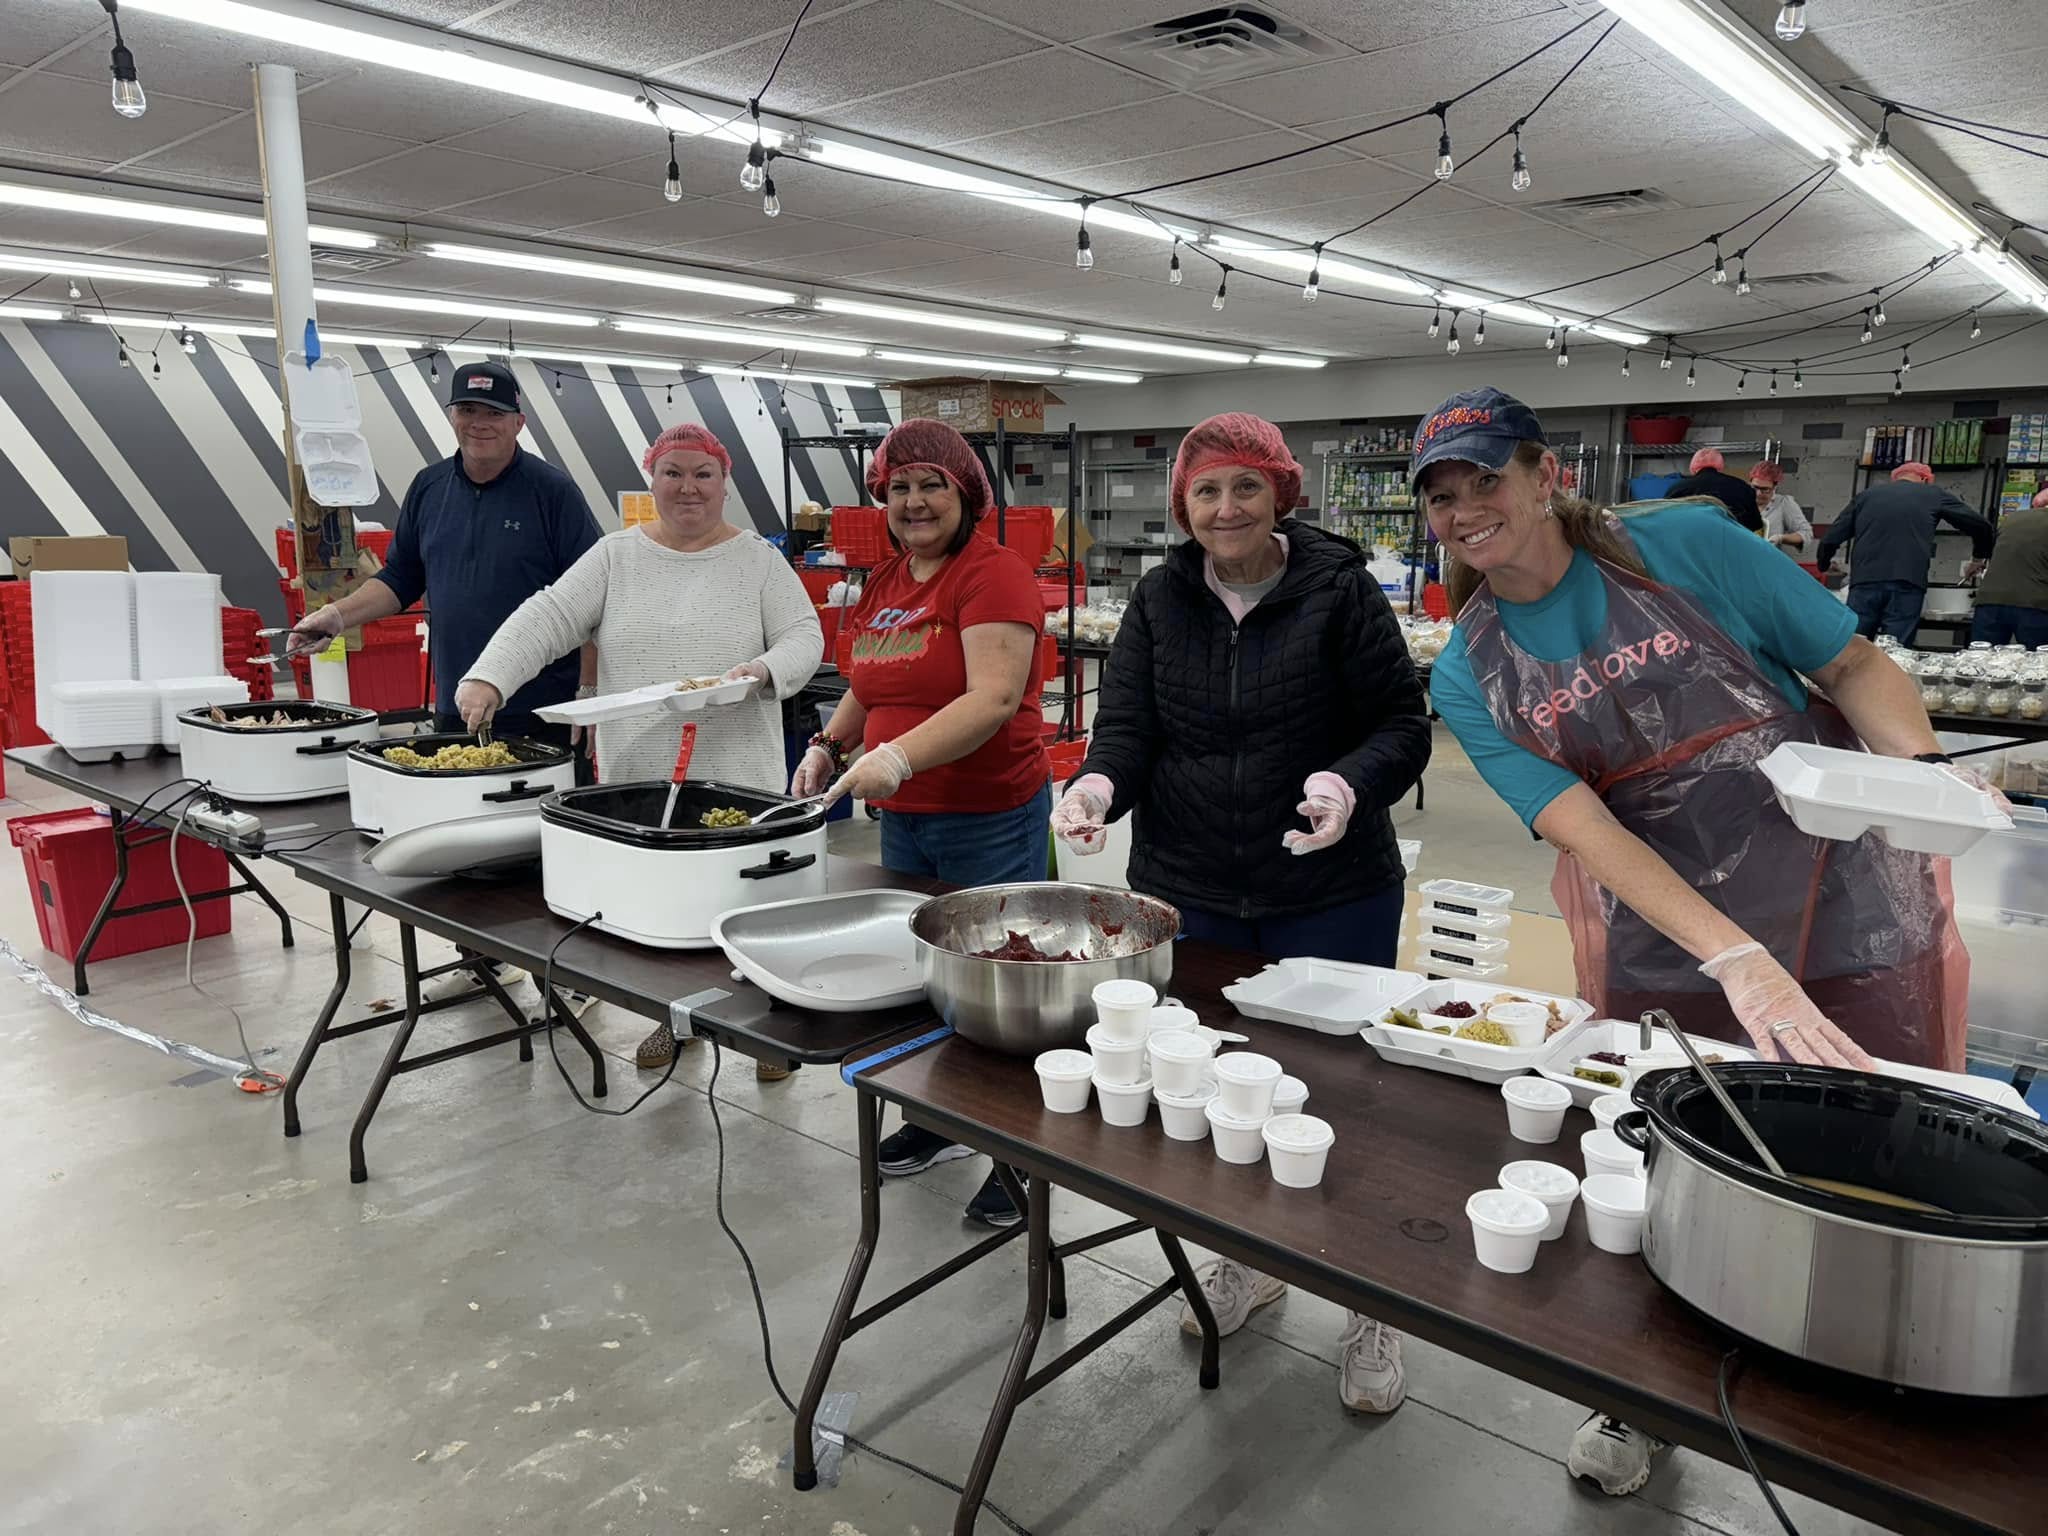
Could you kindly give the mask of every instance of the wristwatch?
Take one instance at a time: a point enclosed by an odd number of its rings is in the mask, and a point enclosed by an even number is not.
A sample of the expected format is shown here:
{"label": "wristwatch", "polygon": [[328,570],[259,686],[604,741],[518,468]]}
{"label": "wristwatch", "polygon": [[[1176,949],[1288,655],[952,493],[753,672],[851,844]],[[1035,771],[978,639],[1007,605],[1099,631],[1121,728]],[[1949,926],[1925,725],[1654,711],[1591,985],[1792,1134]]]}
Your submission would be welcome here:
{"label": "wristwatch", "polygon": [[1934,764],[1952,764],[1953,760],[1950,755],[1938,751],[1929,753],[1915,754],[1913,760],[1919,762]]}
{"label": "wristwatch", "polygon": [[582,684],[576,689],[575,698],[579,700],[588,699],[597,696],[598,689],[595,684]]}

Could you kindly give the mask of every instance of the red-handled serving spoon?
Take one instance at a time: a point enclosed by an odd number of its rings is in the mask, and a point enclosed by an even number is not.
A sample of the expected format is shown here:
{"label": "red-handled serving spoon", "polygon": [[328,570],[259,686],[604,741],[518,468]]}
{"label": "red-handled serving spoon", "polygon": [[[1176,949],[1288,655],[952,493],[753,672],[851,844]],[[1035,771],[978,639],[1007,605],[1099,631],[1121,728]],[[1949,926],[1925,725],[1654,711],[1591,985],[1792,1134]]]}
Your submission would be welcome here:
{"label": "red-handled serving spoon", "polygon": [[667,796],[660,825],[664,830],[669,827],[675,805],[693,755],[697,737],[698,725],[692,720],[682,726],[679,749],[671,775],[671,786]]}

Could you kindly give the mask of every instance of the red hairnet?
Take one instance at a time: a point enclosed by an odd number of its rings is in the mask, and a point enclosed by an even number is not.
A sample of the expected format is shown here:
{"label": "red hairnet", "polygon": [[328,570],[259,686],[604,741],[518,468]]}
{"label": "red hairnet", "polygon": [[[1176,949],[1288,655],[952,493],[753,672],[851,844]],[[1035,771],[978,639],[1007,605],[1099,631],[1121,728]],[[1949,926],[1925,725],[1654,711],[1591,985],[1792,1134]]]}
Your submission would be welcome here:
{"label": "red hairnet", "polygon": [[716,436],[701,424],[683,423],[666,429],[648,447],[642,459],[643,470],[651,475],[655,464],[665,454],[679,450],[694,451],[715,458],[728,476],[733,465],[729,452]]}
{"label": "red hairnet", "polygon": [[961,495],[963,514],[974,519],[993,504],[993,493],[979,456],[956,429],[930,418],[913,418],[898,425],[883,439],[867,469],[867,487],[876,501],[887,502],[887,485],[894,474],[912,468],[931,468],[945,477]]}
{"label": "red hairnet", "polygon": [[1931,484],[1934,480],[1934,473],[1926,463],[1918,461],[1909,461],[1892,469],[1890,480],[1896,481],[1908,479]]}
{"label": "red hairnet", "polygon": [[1242,466],[1260,471],[1274,484],[1276,517],[1285,517],[1299,501],[1303,471],[1285,444],[1281,431],[1272,423],[1251,413],[1231,412],[1210,417],[1185,435],[1176,454],[1170,480],[1170,508],[1183,530],[1190,529],[1185,500],[1187,487],[1193,477],[1219,465]]}
{"label": "red hairnet", "polygon": [[1782,483],[1783,473],[1781,465],[1771,461],[1762,461],[1751,468],[1748,478],[1752,485],[1765,485],[1776,487]]}
{"label": "red hairnet", "polygon": [[1725,469],[1725,460],[1720,450],[1713,448],[1702,448],[1694,453],[1688,467],[1688,474],[1696,474],[1708,469],[1721,470]]}

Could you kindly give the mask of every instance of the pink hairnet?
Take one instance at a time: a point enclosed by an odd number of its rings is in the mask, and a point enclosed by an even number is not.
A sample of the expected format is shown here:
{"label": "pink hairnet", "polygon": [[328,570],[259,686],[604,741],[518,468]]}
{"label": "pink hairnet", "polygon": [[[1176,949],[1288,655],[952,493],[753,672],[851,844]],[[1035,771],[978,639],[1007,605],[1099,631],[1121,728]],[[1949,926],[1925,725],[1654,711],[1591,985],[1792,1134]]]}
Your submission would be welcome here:
{"label": "pink hairnet", "polygon": [[931,468],[945,477],[961,495],[963,512],[970,518],[977,517],[993,504],[993,493],[979,456],[956,429],[931,418],[913,418],[898,425],[882,440],[867,470],[867,487],[877,501],[886,502],[889,480],[898,472],[914,468]]}
{"label": "pink hairnet", "polygon": [[1721,452],[1714,448],[1704,448],[1695,452],[1690,461],[1688,468],[1688,474],[1696,474],[1708,469],[1725,470],[1725,460]]}
{"label": "pink hairnet", "polygon": [[730,454],[718,438],[702,425],[693,423],[681,423],[662,432],[648,447],[642,459],[643,470],[651,474],[657,461],[665,454],[680,450],[702,453],[718,460],[726,474],[730,475],[732,466]]}
{"label": "pink hairnet", "polygon": [[1302,469],[1285,444],[1281,430],[1268,421],[1250,413],[1232,412],[1209,417],[1186,434],[1176,454],[1170,480],[1170,508],[1183,530],[1190,528],[1185,500],[1188,483],[1197,475],[1220,465],[1241,466],[1261,471],[1274,485],[1276,516],[1285,517],[1295,506],[1301,493]]}
{"label": "pink hairnet", "polygon": [[2031,504],[2032,508],[2048,508],[2048,485],[2036,492],[2032,499]]}
{"label": "pink hairnet", "polygon": [[1908,479],[1931,484],[1935,478],[1932,470],[1926,463],[1918,461],[1909,461],[1892,469],[1890,480],[1896,481]]}
{"label": "pink hairnet", "polygon": [[1783,479],[1783,471],[1781,465],[1770,461],[1762,461],[1751,468],[1748,478],[1752,485],[1766,485],[1774,487],[1780,485]]}

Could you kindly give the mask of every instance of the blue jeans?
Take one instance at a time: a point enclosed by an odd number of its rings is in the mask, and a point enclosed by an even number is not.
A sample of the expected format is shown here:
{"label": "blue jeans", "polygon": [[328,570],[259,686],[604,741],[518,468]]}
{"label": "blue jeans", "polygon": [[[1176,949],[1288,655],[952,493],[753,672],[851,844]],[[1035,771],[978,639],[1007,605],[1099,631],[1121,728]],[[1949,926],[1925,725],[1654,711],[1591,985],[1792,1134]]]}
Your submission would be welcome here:
{"label": "blue jeans", "polygon": [[1012,811],[983,813],[932,813],[881,811],[881,853],[883,867],[899,873],[936,878],[956,886],[967,887],[1046,880],[1048,867],[1051,788],[1049,783],[1023,805]]}
{"label": "blue jeans", "polygon": [[1857,616],[1857,634],[1865,638],[1875,638],[1881,630],[1902,644],[1911,644],[1918,626],[1925,595],[1924,587],[1910,582],[1892,580],[1851,583],[1848,594],[1848,605]]}
{"label": "blue jeans", "polygon": [[1972,623],[1971,640],[2001,645],[2016,641],[2030,649],[2048,644],[2048,610],[2017,605],[1981,604],[1976,607]]}
{"label": "blue jeans", "polygon": [[1405,887],[1398,882],[1366,898],[1314,912],[1292,916],[1248,919],[1183,908],[1183,937],[1261,954],[1269,959],[1320,958],[1394,968],[1405,904]]}

